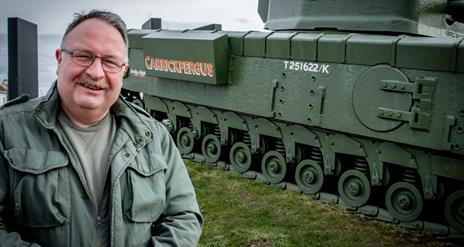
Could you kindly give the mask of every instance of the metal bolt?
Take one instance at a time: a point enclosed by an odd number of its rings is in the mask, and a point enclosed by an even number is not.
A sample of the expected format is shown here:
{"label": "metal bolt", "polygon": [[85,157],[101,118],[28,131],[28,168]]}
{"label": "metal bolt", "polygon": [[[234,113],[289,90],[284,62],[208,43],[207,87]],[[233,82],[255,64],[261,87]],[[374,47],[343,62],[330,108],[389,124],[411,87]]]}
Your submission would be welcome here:
{"label": "metal bolt", "polygon": [[188,146],[190,142],[190,139],[185,135],[183,135],[181,139],[181,142],[183,146]]}
{"label": "metal bolt", "polygon": [[358,195],[360,192],[361,188],[360,184],[356,182],[353,182],[349,184],[349,188],[352,195]]}
{"label": "metal bolt", "polygon": [[217,149],[216,145],[212,144],[210,144],[210,146],[209,144],[207,148],[209,152],[209,153],[213,153],[213,154],[217,153]]}
{"label": "metal bolt", "polygon": [[241,163],[244,161],[245,157],[245,154],[244,156],[243,152],[239,152],[237,155],[237,157],[236,157],[239,162]]}
{"label": "metal bolt", "polygon": [[382,86],[383,88],[387,88],[388,86],[388,85],[385,81]]}
{"label": "metal bolt", "polygon": [[384,115],[385,112],[383,110],[379,110],[379,115]]}
{"label": "metal bolt", "polygon": [[401,118],[402,116],[402,114],[398,112],[396,115],[397,118]]}
{"label": "metal bolt", "polygon": [[411,202],[411,198],[409,196],[405,195],[400,195],[398,198],[398,205],[403,209],[407,209],[409,206]]}
{"label": "metal bolt", "polygon": [[314,181],[316,176],[313,171],[309,171],[305,173],[305,181],[310,184],[312,184]]}
{"label": "metal bolt", "polygon": [[276,173],[279,169],[279,166],[276,161],[271,161],[269,165],[270,170],[272,173]]}
{"label": "metal bolt", "polygon": [[391,89],[395,89],[397,86],[398,85],[392,84],[391,87]]}

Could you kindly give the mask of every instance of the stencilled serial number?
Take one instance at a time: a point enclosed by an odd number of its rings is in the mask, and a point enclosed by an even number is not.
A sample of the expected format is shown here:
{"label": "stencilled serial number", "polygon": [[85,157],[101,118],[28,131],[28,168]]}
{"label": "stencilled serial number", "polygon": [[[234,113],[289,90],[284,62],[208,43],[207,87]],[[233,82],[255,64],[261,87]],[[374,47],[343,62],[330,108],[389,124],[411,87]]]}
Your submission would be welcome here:
{"label": "stencilled serial number", "polygon": [[329,74],[329,65],[327,64],[321,64],[308,62],[294,61],[283,61],[284,63],[284,69],[286,69],[298,71],[303,71],[320,73],[324,73]]}

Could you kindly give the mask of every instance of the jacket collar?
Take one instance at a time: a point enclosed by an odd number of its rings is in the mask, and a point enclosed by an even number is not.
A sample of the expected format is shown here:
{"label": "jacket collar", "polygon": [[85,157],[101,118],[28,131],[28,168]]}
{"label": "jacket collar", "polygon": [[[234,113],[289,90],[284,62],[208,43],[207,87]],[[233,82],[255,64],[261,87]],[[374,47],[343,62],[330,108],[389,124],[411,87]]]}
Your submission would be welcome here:
{"label": "jacket collar", "polygon": [[[111,107],[110,111],[113,113],[118,124],[118,128],[122,128],[129,136],[129,137],[137,148],[143,146],[151,140],[153,134],[149,125],[148,121],[150,121],[147,114],[139,112],[135,107],[119,96],[119,98],[115,104]],[[35,114],[40,123],[47,129],[52,129],[56,128],[58,114],[60,101],[56,86],[56,80],[45,95],[35,102],[34,109]],[[146,116],[142,118],[142,114]]]}

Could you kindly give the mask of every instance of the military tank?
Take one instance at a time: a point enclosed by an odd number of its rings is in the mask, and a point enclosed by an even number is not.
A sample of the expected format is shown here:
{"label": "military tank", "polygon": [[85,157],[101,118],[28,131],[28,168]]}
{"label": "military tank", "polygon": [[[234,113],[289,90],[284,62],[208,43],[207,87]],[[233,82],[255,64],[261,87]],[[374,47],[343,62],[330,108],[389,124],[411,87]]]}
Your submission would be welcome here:
{"label": "military tank", "polygon": [[124,96],[166,125],[184,157],[217,165],[251,178],[260,178],[268,183],[299,191],[320,200],[338,203],[347,208],[379,219],[441,236],[464,236],[464,37],[464,1],[458,0],[307,0],[259,0],[258,11],[268,31],[222,31],[220,25],[188,30],[167,30],[151,25],[151,29],[128,30],[130,71],[124,82]]}

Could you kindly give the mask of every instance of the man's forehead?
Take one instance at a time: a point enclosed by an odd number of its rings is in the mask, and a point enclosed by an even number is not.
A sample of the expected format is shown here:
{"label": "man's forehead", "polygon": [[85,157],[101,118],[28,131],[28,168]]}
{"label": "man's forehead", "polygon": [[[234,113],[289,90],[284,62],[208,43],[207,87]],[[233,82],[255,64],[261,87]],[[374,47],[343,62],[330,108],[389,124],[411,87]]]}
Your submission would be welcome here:
{"label": "man's forehead", "polygon": [[110,24],[102,20],[96,18],[92,18],[82,22],[77,25],[68,33],[66,39],[65,37],[64,43],[82,42],[89,41],[105,41],[105,44],[101,45],[116,45],[125,48],[126,45],[122,36],[118,29]]}

